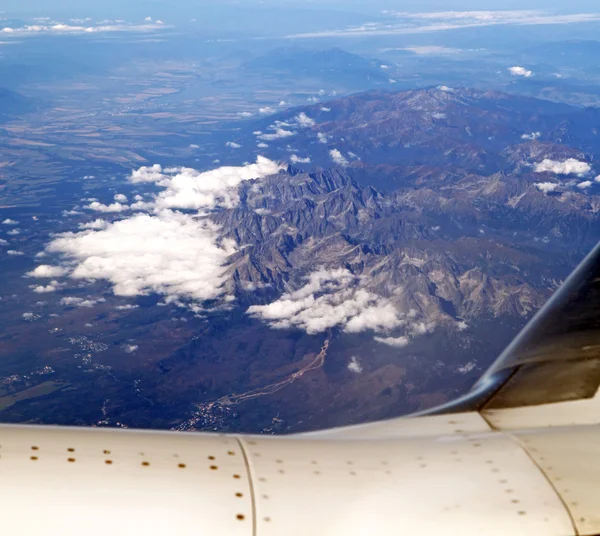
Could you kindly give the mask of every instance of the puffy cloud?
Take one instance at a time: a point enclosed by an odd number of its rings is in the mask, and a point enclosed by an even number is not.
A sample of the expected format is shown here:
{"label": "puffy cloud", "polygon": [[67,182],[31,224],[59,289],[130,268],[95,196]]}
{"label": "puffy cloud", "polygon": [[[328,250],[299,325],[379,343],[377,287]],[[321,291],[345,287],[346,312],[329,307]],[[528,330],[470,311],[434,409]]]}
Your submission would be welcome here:
{"label": "puffy cloud", "polygon": [[308,283],[295,292],[285,294],[279,299],[267,305],[256,305],[249,308],[247,313],[266,322],[272,327],[278,329],[287,329],[294,328],[301,329],[310,334],[322,332],[337,326],[348,332],[356,333],[368,330],[383,331],[402,326],[404,322],[399,313],[390,301],[356,286],[357,278],[345,269],[329,270],[321,269],[308,276]]}
{"label": "puffy cloud", "polygon": [[[238,203],[237,188],[242,181],[253,179],[257,179],[277,173],[284,167],[280,164],[259,155],[256,163],[239,167],[227,166],[204,172],[199,172],[190,168],[170,168],[161,173],[154,171],[150,174],[153,182],[163,187],[165,191],[156,196],[151,204],[159,210],[166,208],[197,209],[212,209],[218,207],[232,208]],[[139,182],[139,173],[133,172],[131,178],[132,182]],[[149,182],[148,174],[144,171],[142,175],[144,182]]]}
{"label": "puffy cloud", "polygon": [[139,348],[139,346],[137,345],[128,344],[123,347],[123,348],[125,352],[130,354],[136,352]]}
{"label": "puffy cloud", "polygon": [[257,147],[261,148],[265,148],[269,147],[269,145],[265,143],[261,143],[263,142],[257,144]]}
{"label": "puffy cloud", "polygon": [[96,230],[105,229],[109,224],[106,220],[102,219],[96,219],[91,222],[85,223],[78,226],[81,229],[91,229]]}
{"label": "puffy cloud", "polygon": [[35,317],[34,313],[30,312],[25,312],[27,313],[23,313],[22,316],[24,320],[33,320]]}
{"label": "puffy cloud", "polygon": [[25,254],[21,251],[13,250],[8,250],[7,253],[8,255],[15,256],[21,256]]}
{"label": "puffy cloud", "polygon": [[115,295],[132,296],[155,292],[173,297],[188,297],[200,300],[216,299],[222,292],[221,286],[224,281],[223,266],[228,256],[235,251],[232,244],[216,245],[216,228],[205,220],[200,221],[181,213],[166,210],[155,216],[141,214],[110,224],[106,229],[94,232],[87,231],[76,234],[67,233],[53,240],[48,247],[49,251],[62,253],[77,264],[70,277],[81,279],[104,279],[113,283]]}
{"label": "puffy cloud", "polygon": [[128,198],[124,194],[118,193],[114,195],[114,200],[120,203],[126,203],[128,202]]}
{"label": "puffy cloud", "polygon": [[31,277],[42,278],[53,278],[60,277],[68,273],[67,269],[59,266],[39,265],[34,270],[25,274]]}
{"label": "puffy cloud", "polygon": [[548,172],[565,175],[571,174],[584,175],[590,172],[591,167],[588,163],[572,158],[570,158],[562,162],[549,159],[545,159],[540,163],[535,164],[534,169],[535,173]]}
{"label": "puffy cloud", "polygon": [[225,143],[226,147],[237,149],[242,147],[242,145],[232,141],[229,141]]}
{"label": "puffy cloud", "polygon": [[241,117],[247,118],[248,117],[252,117],[254,114],[250,112],[246,111],[242,112],[240,112],[237,114]]}
{"label": "puffy cloud", "polygon": [[328,142],[328,138],[326,134],[319,132],[317,135],[318,142],[322,144],[327,144]]}
{"label": "puffy cloud", "polygon": [[336,165],[344,166],[348,165],[348,161],[342,154],[338,149],[333,149],[329,151],[330,157]]}
{"label": "puffy cloud", "polygon": [[133,310],[138,308],[140,307],[138,305],[128,304],[125,305],[118,306],[117,305],[116,310]]}
{"label": "puffy cloud", "polygon": [[541,132],[537,131],[539,132],[533,132],[529,134],[523,134],[521,137],[521,139],[526,140],[536,140],[540,138],[541,136]]}
{"label": "puffy cloud", "polygon": [[409,338],[405,336],[397,337],[377,337],[377,336],[373,338],[377,342],[390,346],[399,348],[407,346],[410,342]]}
{"label": "puffy cloud", "polygon": [[4,239],[0,239],[0,246],[3,246],[8,244],[9,243],[8,241]]}
{"label": "puffy cloud", "polygon": [[7,232],[7,235],[15,236],[20,234],[21,232],[22,231],[18,228],[14,228],[16,229],[11,229],[11,230]]}
{"label": "puffy cloud", "polygon": [[316,122],[311,118],[306,115],[306,113],[302,112],[295,117],[296,124],[298,125],[298,126],[307,128],[310,127],[315,126]]}
{"label": "puffy cloud", "polygon": [[133,183],[160,182],[159,181],[164,178],[163,172],[163,168],[159,164],[155,164],[151,166],[143,166],[136,170],[132,171],[129,181]]}
{"label": "puffy cloud", "polygon": [[321,107],[320,110],[324,112],[330,112],[331,110],[331,108],[325,107]]}
{"label": "puffy cloud", "polygon": [[262,107],[258,109],[259,113],[267,115],[275,113],[276,110],[272,108],[267,106],[268,107]]}
{"label": "puffy cloud", "polygon": [[582,189],[586,189],[590,188],[593,184],[592,181],[588,180],[589,181],[584,181],[578,184],[577,183],[577,188]]}
{"label": "puffy cloud", "polygon": [[219,229],[201,214],[182,213],[175,210],[179,208],[205,211],[219,207],[234,207],[239,201],[237,187],[245,180],[258,179],[279,171],[283,165],[259,156],[256,163],[240,167],[223,167],[204,172],[188,168],[163,168],[159,166],[145,167],[131,173],[130,181],[136,183],[153,182],[164,189],[145,205],[154,214],[139,214],[111,223],[97,220],[88,224],[88,228],[78,233],[64,233],[55,237],[47,247],[47,251],[62,254],[71,267],[70,278],[108,281],[113,285],[114,294],[125,296],[141,295],[153,292],[166,295],[170,300],[190,299],[195,300],[209,300],[223,295],[222,285],[226,279],[224,266],[229,256],[237,250],[232,240],[219,240]]}
{"label": "puffy cloud", "polygon": [[83,208],[99,212],[108,213],[118,213],[130,210],[130,208],[128,205],[124,205],[118,202],[113,203],[109,205],[103,204],[97,201],[95,201]]}
{"label": "puffy cloud", "polygon": [[290,157],[290,162],[295,163],[302,163],[306,164],[311,162],[311,158],[309,157],[300,157],[293,153]]}
{"label": "puffy cloud", "polygon": [[600,175],[599,175],[595,177],[594,181],[598,183],[600,183]]}
{"label": "puffy cloud", "polygon": [[347,368],[352,372],[357,374],[362,373],[363,369],[357,358],[354,356],[352,356],[350,361],[348,364]]}
{"label": "puffy cloud", "polygon": [[276,128],[274,133],[264,133],[257,136],[257,138],[265,141],[269,141],[286,138],[294,136],[296,132],[283,129],[284,128]]}
{"label": "puffy cloud", "polygon": [[17,221],[13,220],[9,218],[8,218],[2,221],[3,226],[4,225],[17,225],[20,223]]}
{"label": "puffy cloud", "polygon": [[518,76],[528,78],[532,76],[533,72],[521,66],[513,66],[508,69],[511,75],[516,76]]}
{"label": "puffy cloud", "polygon": [[47,293],[54,292],[60,288],[58,281],[51,281],[48,285],[44,286],[43,285],[33,286],[32,288],[33,292],[38,293]]}
{"label": "puffy cloud", "polygon": [[547,194],[555,191],[561,186],[557,183],[547,182],[541,182],[539,183],[535,183],[534,186],[539,190]]}
{"label": "puffy cloud", "polygon": [[65,297],[60,300],[60,305],[79,307],[85,307],[90,308],[94,306],[99,303],[103,303],[106,301],[104,298],[94,299],[85,299],[77,297]]}

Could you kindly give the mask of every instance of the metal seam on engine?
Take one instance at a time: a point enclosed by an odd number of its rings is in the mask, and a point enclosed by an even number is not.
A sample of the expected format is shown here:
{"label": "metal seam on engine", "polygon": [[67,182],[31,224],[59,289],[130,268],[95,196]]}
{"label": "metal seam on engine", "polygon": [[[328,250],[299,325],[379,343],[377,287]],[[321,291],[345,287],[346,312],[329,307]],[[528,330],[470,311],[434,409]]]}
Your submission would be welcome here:
{"label": "metal seam on engine", "polygon": [[244,444],[241,438],[235,435],[235,440],[236,440],[240,448],[244,461],[248,477],[248,481],[250,492],[251,505],[252,513],[252,536],[257,536],[257,510],[254,486],[252,475],[251,467],[249,461],[248,455],[244,446]]}

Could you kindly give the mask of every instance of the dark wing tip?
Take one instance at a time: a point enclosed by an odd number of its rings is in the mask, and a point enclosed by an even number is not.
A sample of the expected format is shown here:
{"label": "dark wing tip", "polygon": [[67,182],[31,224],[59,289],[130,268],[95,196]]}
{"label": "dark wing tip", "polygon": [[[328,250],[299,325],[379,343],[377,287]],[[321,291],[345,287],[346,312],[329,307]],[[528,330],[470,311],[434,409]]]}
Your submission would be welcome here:
{"label": "dark wing tip", "polygon": [[429,414],[464,411],[521,407],[588,398],[595,396],[600,384],[600,243],[578,267],[555,294],[514,340],[476,384],[470,393],[454,402],[433,410]]}

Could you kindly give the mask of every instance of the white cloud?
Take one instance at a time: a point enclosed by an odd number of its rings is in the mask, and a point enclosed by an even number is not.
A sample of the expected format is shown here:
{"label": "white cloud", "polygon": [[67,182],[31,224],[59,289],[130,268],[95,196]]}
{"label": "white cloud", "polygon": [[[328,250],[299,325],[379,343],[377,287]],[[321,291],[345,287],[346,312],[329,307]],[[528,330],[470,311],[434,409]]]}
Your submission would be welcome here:
{"label": "white cloud", "polygon": [[77,297],[65,297],[60,300],[60,304],[68,306],[81,307],[85,307],[90,308],[94,306],[99,303],[103,303],[106,301],[104,298],[94,299],[85,299]]}
{"label": "white cloud", "polygon": [[593,185],[592,181],[588,180],[589,181],[584,181],[576,185],[580,189],[587,189],[589,188]]}
{"label": "white cloud", "polygon": [[33,320],[35,315],[31,312],[27,312],[22,314],[23,319],[28,320]]}
{"label": "white cloud", "polygon": [[295,118],[295,120],[298,126],[306,128],[310,127],[315,126],[316,122],[311,118],[307,116],[304,112],[300,112]]}
{"label": "white cloud", "polygon": [[[138,24],[126,23],[122,20],[118,20],[112,21],[108,20],[102,21],[95,25],[84,25],[80,23],[72,24],[68,24],[51,21],[47,19],[38,19],[36,24],[27,24],[19,28],[6,27],[2,28],[0,32],[8,36],[49,35],[72,34],[89,34],[102,33],[125,32],[146,32],[155,31],[165,27],[160,20],[154,23],[146,19],[143,24]],[[87,18],[80,22],[89,22]]]}
{"label": "white cloud", "polygon": [[406,51],[411,52],[417,55],[437,56],[448,55],[452,55],[459,54],[463,51],[461,49],[442,46],[430,45],[428,46],[412,46],[397,48],[392,48],[382,49],[381,52],[397,51]]}
{"label": "white cloud", "polygon": [[404,336],[398,337],[377,337],[377,336],[373,338],[377,342],[390,346],[399,348],[407,346],[410,342],[409,338]]}
{"label": "white cloud", "polygon": [[337,326],[347,332],[356,333],[368,330],[381,331],[392,329],[404,324],[403,319],[390,301],[361,288],[356,288],[357,278],[346,269],[328,270],[322,269],[308,275],[308,283],[297,291],[285,294],[279,299],[267,305],[256,305],[249,308],[247,313],[266,322],[275,329],[301,329],[310,334],[322,332]]}
{"label": "white cloud", "polygon": [[127,304],[126,305],[116,306],[115,310],[133,310],[139,308],[139,305]]}
{"label": "white cloud", "polygon": [[599,175],[595,177],[594,181],[600,183],[600,175]]}
{"label": "white cloud", "polygon": [[473,370],[476,366],[476,362],[475,361],[471,361],[462,366],[461,366],[456,369],[458,373],[462,374],[466,374]]}
{"label": "white cloud", "polygon": [[137,345],[128,344],[123,347],[123,348],[126,353],[132,353],[136,352],[139,348],[139,346]]}
{"label": "white cloud", "polygon": [[96,219],[91,222],[80,224],[77,226],[81,229],[91,229],[96,230],[105,229],[109,224],[106,220],[102,219]]}
{"label": "white cloud", "polygon": [[225,143],[226,147],[237,149],[242,147],[243,146],[233,141],[229,141]]}
{"label": "white cloud", "polygon": [[541,136],[541,132],[537,131],[539,132],[533,132],[529,134],[523,134],[521,137],[521,139],[526,140],[536,140],[540,138]]}
{"label": "white cloud", "polygon": [[297,132],[286,130],[282,128],[276,128],[275,132],[271,133],[264,133],[257,136],[257,138],[262,140],[269,141],[286,138],[294,136]]}
{"label": "white cloud", "polygon": [[44,286],[43,285],[33,286],[32,288],[34,293],[46,293],[55,292],[60,286],[58,282],[56,281],[51,281],[48,285]]}
{"label": "white cloud", "polygon": [[199,172],[190,168],[169,168],[159,173],[153,168],[151,172],[147,172],[144,167],[132,173],[130,180],[134,182],[153,182],[166,189],[155,197],[152,203],[157,210],[168,208],[197,209],[212,209],[218,207],[232,208],[238,203],[237,188],[241,182],[274,174],[282,169],[282,165],[259,155],[255,164],[239,167],[227,166],[204,172]]}
{"label": "white cloud", "polygon": [[300,157],[293,153],[290,157],[290,162],[295,163],[302,163],[306,164],[311,162],[311,158],[309,157]]}
{"label": "white cloud", "polygon": [[60,277],[68,273],[67,269],[59,266],[39,265],[34,270],[27,273],[26,275],[31,277],[42,278],[53,278]]}
{"label": "white cloud", "polygon": [[322,144],[327,144],[328,142],[328,138],[326,134],[319,132],[317,135],[318,142]]}
{"label": "white cloud", "polygon": [[63,254],[73,279],[108,280],[113,286],[114,293],[123,296],[132,296],[154,292],[165,295],[171,300],[189,299],[206,301],[223,295],[222,285],[226,279],[224,266],[228,257],[237,250],[232,240],[219,240],[219,228],[200,214],[180,213],[176,209],[210,210],[219,207],[235,207],[239,201],[237,188],[244,180],[257,179],[278,172],[283,165],[259,156],[256,163],[241,167],[223,167],[204,172],[188,168],[163,168],[159,166],[144,167],[132,172],[129,180],[134,183],[153,182],[164,189],[148,202],[148,210],[153,210],[153,214],[138,214],[113,223],[89,224],[89,229],[76,233],[64,233],[54,238],[46,249],[50,252]]}
{"label": "white cloud", "polygon": [[275,109],[267,106],[268,107],[262,107],[258,109],[259,113],[264,114],[266,115],[275,113],[276,111]]}
{"label": "white cloud", "polygon": [[550,172],[556,174],[568,175],[569,174],[576,174],[580,176],[590,173],[591,167],[588,163],[572,158],[570,158],[564,161],[556,161],[549,159],[545,159],[540,163],[535,164],[534,169],[535,173]]}
{"label": "white cloud", "polygon": [[379,22],[369,22],[361,25],[338,29],[289,35],[286,37],[291,39],[323,37],[359,37],[383,35],[403,35],[416,34],[500,25],[513,25],[517,26],[536,25],[574,24],[584,22],[600,21],[600,13],[574,13],[568,14],[556,13],[549,10],[501,10],[497,11],[456,11],[434,12],[401,12],[385,11],[389,19]]}
{"label": "white cloud", "polygon": [[114,200],[120,203],[126,203],[128,202],[128,198],[124,194],[118,193],[114,195]]}
{"label": "white cloud", "polygon": [[17,225],[20,223],[17,221],[13,220],[9,218],[8,218],[4,220],[3,219],[2,224],[7,225]]}
{"label": "white cloud", "polygon": [[336,165],[344,166],[348,165],[348,161],[342,154],[338,149],[332,149],[329,151],[330,157]]}
{"label": "white cloud", "polygon": [[87,208],[85,209],[106,213],[118,213],[130,210],[130,208],[128,205],[124,205],[118,202],[113,203],[109,205],[103,204],[97,201],[95,201],[83,208]]}
{"label": "white cloud", "polygon": [[15,256],[20,256],[25,254],[21,251],[13,250],[8,250],[7,253],[8,255]]}
{"label": "white cloud", "polygon": [[11,230],[7,232],[7,235],[15,236],[20,234],[21,232],[22,231],[18,228],[14,228],[16,229],[11,229]]}
{"label": "white cloud", "polygon": [[354,356],[352,356],[350,361],[348,364],[347,368],[352,372],[357,374],[362,373],[363,369],[357,358]]}
{"label": "white cloud", "polygon": [[191,149],[198,149],[200,146],[196,144],[190,144],[189,147]]}
{"label": "white cloud", "polygon": [[0,238],[0,246],[3,246],[8,244],[9,242],[7,240],[3,239]]}
{"label": "white cloud", "polygon": [[254,115],[254,114],[250,112],[246,111],[242,112],[240,112],[237,114],[241,117],[246,117],[244,118],[251,117]]}
{"label": "white cloud", "polygon": [[547,182],[541,182],[539,183],[535,183],[534,186],[539,190],[547,194],[555,191],[561,186],[557,183]]}
{"label": "white cloud", "polygon": [[259,148],[268,148],[269,146],[268,144],[264,143],[260,142],[262,143],[258,143],[257,146]]}
{"label": "white cloud", "polygon": [[151,22],[153,21],[152,17],[149,16],[145,18],[144,21],[147,22]]}
{"label": "white cloud", "polygon": [[331,108],[325,107],[321,107],[320,110],[324,112],[330,112],[331,110]]}
{"label": "white cloud", "polygon": [[232,244],[216,245],[217,229],[207,221],[199,221],[190,216],[180,213],[166,210],[155,216],[141,214],[110,224],[106,229],[94,232],[87,231],[76,234],[67,233],[53,240],[48,247],[49,251],[62,253],[77,264],[70,277],[81,279],[104,279],[112,282],[115,295],[132,296],[155,292],[173,297],[188,297],[200,300],[214,299],[222,293],[221,286],[224,281],[223,267],[228,256],[235,251]]}
{"label": "white cloud", "polygon": [[458,322],[457,322],[456,326],[459,331],[463,331],[469,328],[468,324],[464,321],[460,321]]}
{"label": "white cloud", "polygon": [[532,76],[533,72],[521,66],[513,66],[508,69],[511,75],[516,76],[518,76],[528,78]]}

